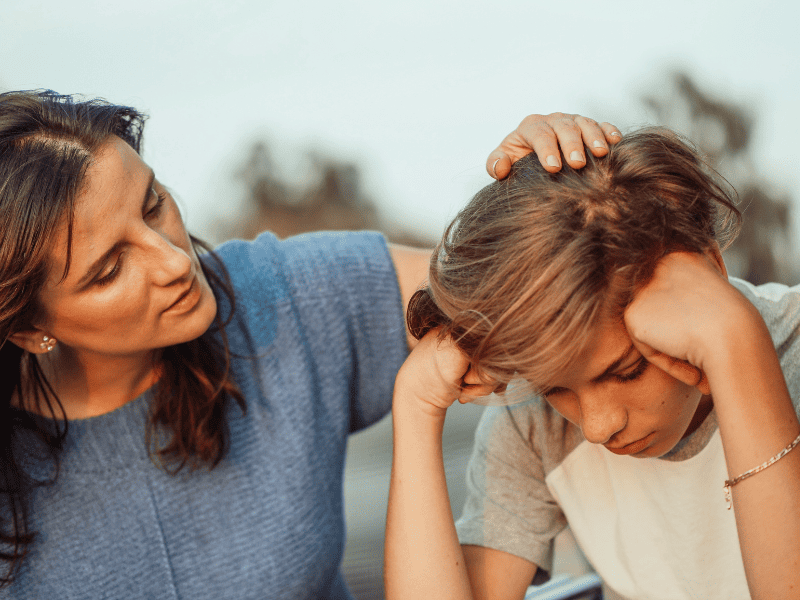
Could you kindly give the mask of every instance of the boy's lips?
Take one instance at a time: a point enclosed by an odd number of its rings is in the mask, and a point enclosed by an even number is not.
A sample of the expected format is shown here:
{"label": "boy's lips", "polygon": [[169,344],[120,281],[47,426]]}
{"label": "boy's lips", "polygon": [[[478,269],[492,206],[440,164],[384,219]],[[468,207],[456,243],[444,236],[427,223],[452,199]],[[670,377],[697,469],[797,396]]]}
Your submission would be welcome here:
{"label": "boy's lips", "polygon": [[619,455],[625,455],[634,454],[642,451],[650,442],[656,433],[652,432],[645,437],[623,446],[614,448],[615,447],[604,446],[612,453]]}

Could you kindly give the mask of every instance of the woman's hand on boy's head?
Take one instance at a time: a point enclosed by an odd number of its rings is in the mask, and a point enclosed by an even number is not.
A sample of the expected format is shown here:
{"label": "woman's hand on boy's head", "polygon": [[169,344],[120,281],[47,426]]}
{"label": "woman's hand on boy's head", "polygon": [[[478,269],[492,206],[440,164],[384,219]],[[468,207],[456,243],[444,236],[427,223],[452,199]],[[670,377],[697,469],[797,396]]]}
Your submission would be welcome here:
{"label": "woman's hand on boy's head", "polygon": [[559,145],[569,165],[575,169],[585,166],[585,147],[589,147],[594,156],[601,157],[608,153],[608,146],[621,141],[621,134],[615,126],[605,122],[599,124],[593,120],[579,115],[559,113],[553,113],[548,115],[530,115],[523,120],[514,132],[508,135],[498,147],[490,154],[486,164],[487,172],[495,179],[502,179],[509,174],[513,163],[533,151],[545,169],[550,172],[558,172],[561,168],[561,154]]}

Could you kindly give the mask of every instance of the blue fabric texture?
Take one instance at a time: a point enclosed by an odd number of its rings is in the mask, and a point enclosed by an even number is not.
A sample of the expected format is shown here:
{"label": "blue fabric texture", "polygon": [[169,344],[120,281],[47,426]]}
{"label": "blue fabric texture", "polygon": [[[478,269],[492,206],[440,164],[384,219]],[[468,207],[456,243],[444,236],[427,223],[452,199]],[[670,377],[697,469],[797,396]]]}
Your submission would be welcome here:
{"label": "blue fabric texture", "polygon": [[248,402],[246,415],[232,402],[229,410],[230,446],[227,455],[215,469],[184,470],[173,476],[154,466],[145,447],[144,430],[151,396],[149,392],[109,414],[72,422],[57,484],[37,490],[32,503],[32,526],[40,534],[16,584],[0,593],[0,598],[77,600],[124,599],[350,599],[339,569],[344,544],[343,469],[347,435],[376,421],[389,412],[394,378],[407,353],[401,298],[394,269],[383,237],[373,233],[332,233],[302,236],[281,242],[268,233],[251,242],[231,241],[216,249],[231,274],[237,301],[236,317],[228,327],[236,380]]}

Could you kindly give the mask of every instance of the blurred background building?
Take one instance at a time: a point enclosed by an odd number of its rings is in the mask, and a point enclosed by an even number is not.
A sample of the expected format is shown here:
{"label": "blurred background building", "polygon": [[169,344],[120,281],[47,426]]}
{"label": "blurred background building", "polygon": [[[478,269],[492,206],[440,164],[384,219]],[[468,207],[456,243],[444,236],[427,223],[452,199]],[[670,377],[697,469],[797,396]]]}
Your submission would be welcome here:
{"label": "blurred background building", "polygon": [[[789,284],[800,282],[797,257],[798,219],[795,203],[800,194],[797,110],[800,102],[800,43],[796,34],[800,5],[789,0],[766,0],[758,5],[740,0],[674,0],[670,3],[575,0],[567,4],[511,0],[499,4],[430,0],[387,4],[365,1],[282,3],[259,0],[142,0],[134,6],[102,0],[34,0],[4,5],[0,55],[0,89],[50,88],[63,93],[82,93],[136,106],[150,113],[143,154],[163,182],[174,188],[192,232],[217,243],[231,237],[250,237],[267,228],[282,236],[315,229],[380,229],[397,242],[430,247],[464,202],[490,180],[483,167],[487,155],[528,113],[575,112],[615,123],[624,131],[646,124],[666,124],[689,136],[738,191],[745,220],[741,237],[725,256],[732,273],[756,282],[777,281]],[[386,420],[351,438],[345,491],[348,526],[345,571],[354,593],[360,600],[382,598],[382,541],[390,455],[390,422]],[[446,464],[454,512],[459,513],[464,493],[463,476],[479,407],[458,406],[451,410],[445,430]],[[579,574],[585,566],[565,535],[556,569]]]}

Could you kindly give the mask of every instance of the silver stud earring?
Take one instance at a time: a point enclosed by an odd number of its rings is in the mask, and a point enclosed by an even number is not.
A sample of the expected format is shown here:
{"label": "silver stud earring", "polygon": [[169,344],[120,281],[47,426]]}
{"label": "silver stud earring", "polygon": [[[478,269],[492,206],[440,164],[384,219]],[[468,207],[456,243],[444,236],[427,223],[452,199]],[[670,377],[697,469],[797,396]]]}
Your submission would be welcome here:
{"label": "silver stud earring", "polygon": [[52,350],[55,346],[57,342],[56,340],[48,336],[43,336],[42,341],[39,345],[42,350],[48,352]]}

